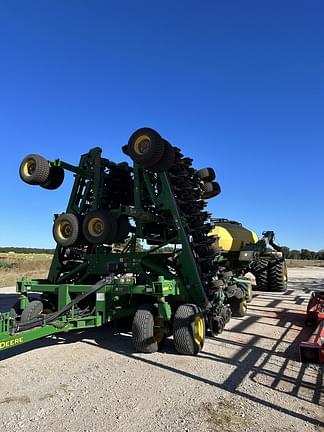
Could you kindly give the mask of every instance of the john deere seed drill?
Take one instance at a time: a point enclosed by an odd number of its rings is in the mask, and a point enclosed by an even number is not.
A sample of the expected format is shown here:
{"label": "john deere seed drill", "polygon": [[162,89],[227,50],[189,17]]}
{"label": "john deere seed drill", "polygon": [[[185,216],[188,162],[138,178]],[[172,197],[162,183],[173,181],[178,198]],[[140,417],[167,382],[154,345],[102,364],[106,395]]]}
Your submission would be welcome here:
{"label": "john deere seed drill", "polygon": [[152,129],[142,128],[133,133],[123,151],[134,163],[131,167],[127,162],[115,163],[103,157],[101,148],[94,148],[82,156],[77,167],[60,160],[49,161],[38,155],[30,154],[21,163],[20,176],[24,182],[51,190],[61,186],[66,171],[73,172],[75,178],[66,211],[54,216],[53,235],[57,244],[47,280],[28,280],[24,278],[17,283],[18,301],[10,311],[0,315],[0,349],[6,349],[22,343],[59,332],[98,326],[127,316],[132,319],[132,337],[135,350],[142,352],[155,352],[167,336],[173,335],[176,350],[183,354],[197,354],[203,347],[206,331],[213,337],[221,332],[233,313],[239,311],[246,295],[245,290],[229,284],[214,258],[213,236],[207,236],[212,226],[209,222],[210,214],[205,210],[206,200],[220,194],[220,187],[211,168],[196,170],[192,167],[192,159],[183,156],[180,149],[173,146]]}

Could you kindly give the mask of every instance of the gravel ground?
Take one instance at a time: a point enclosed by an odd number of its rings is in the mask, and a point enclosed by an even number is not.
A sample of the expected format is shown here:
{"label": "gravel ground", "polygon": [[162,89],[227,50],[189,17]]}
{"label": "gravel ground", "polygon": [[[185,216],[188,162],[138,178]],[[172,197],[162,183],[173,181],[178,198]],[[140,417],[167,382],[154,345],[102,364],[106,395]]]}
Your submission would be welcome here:
{"label": "gravel ground", "polygon": [[[202,353],[196,357],[181,356],[174,351],[172,340],[168,340],[164,352],[146,355],[133,353],[130,334],[112,325],[97,329],[48,338],[0,353],[1,392],[0,401],[1,432],[32,431],[50,432],[63,431],[75,432],[128,431],[225,431],[293,431],[324,431],[323,366],[306,366],[298,362],[298,344],[310,335],[311,329],[302,327],[310,289],[324,284],[324,268],[291,268],[289,288],[286,294],[257,292],[246,317],[232,319],[225,332],[216,339],[208,339]],[[4,310],[15,298],[11,289],[1,288],[0,310]]]}

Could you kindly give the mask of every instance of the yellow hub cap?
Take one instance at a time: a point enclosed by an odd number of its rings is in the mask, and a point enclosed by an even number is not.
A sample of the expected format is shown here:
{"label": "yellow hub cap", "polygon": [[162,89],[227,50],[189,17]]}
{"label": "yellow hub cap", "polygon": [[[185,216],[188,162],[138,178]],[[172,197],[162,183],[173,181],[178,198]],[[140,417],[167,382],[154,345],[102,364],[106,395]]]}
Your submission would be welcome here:
{"label": "yellow hub cap", "polygon": [[141,135],[135,140],[134,145],[134,151],[138,154],[143,155],[150,149],[151,145],[151,139],[146,135]]}
{"label": "yellow hub cap", "polygon": [[63,240],[70,238],[73,232],[73,228],[69,221],[63,220],[58,225],[57,234],[60,239]]}
{"label": "yellow hub cap", "polygon": [[204,318],[200,316],[196,316],[194,321],[193,328],[193,335],[195,342],[199,345],[201,345],[204,339],[205,333],[205,323]]}
{"label": "yellow hub cap", "polygon": [[104,229],[104,223],[102,219],[98,218],[93,218],[89,221],[88,226],[88,230],[91,236],[96,237],[98,237],[103,233]]}
{"label": "yellow hub cap", "polygon": [[36,168],[36,164],[34,159],[33,158],[29,158],[25,163],[23,167],[23,172],[25,176],[26,177],[30,177],[34,172]]}

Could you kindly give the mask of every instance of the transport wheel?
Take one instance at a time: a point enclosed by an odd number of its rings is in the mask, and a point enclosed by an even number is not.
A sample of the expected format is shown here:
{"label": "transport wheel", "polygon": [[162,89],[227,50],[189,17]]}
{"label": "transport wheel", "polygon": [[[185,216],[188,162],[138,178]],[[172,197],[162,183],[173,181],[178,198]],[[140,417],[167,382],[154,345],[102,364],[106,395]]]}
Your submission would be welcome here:
{"label": "transport wheel", "polygon": [[[132,340],[134,347],[137,352],[148,353],[153,353],[158,351],[159,347],[163,342],[165,338],[165,333],[163,329],[163,320],[159,320],[156,316],[156,309],[154,305],[150,304],[143,304],[137,311],[133,319],[132,328]],[[161,325],[161,328],[157,328],[157,326]]]}
{"label": "transport wheel", "polygon": [[79,219],[73,214],[66,213],[68,214],[63,213],[56,218],[54,223],[53,230],[53,236],[56,242],[60,245],[66,247],[72,246],[78,241],[80,234]]}
{"label": "transport wheel", "polygon": [[205,199],[209,199],[216,196],[220,194],[221,190],[220,186],[218,182],[205,182],[207,183],[203,183],[201,187],[203,192],[202,193],[202,198]]}
{"label": "transport wheel", "polygon": [[269,261],[264,259],[259,259],[254,262],[253,263],[251,267],[251,271],[254,275],[256,279],[256,289],[266,291],[268,288],[268,265]]}
{"label": "transport wheel", "polygon": [[269,262],[268,273],[268,283],[270,291],[286,291],[287,289],[288,276],[287,273],[287,267],[286,263],[284,259],[277,259]]}
{"label": "transport wheel", "polygon": [[35,154],[31,154],[26,156],[20,164],[19,173],[20,176],[23,181],[31,185],[39,185],[44,183],[48,180],[50,173],[50,168],[49,163],[46,159],[39,155]]}
{"label": "transport wheel", "polygon": [[94,244],[110,244],[115,242],[117,231],[117,223],[116,219],[112,214],[107,211],[103,210],[96,210],[88,213],[85,217],[83,221],[83,234],[85,238],[89,243]]}
{"label": "transport wheel", "polygon": [[26,322],[40,315],[43,311],[43,304],[41,301],[37,300],[32,300],[22,312],[20,321],[21,323]]}
{"label": "transport wheel", "polygon": [[50,167],[50,171],[49,175],[48,180],[40,185],[42,187],[46,189],[52,190],[56,189],[61,186],[64,180],[64,170],[62,167],[56,166],[52,166],[54,167]]}
{"label": "transport wheel", "polygon": [[158,172],[167,171],[174,164],[175,158],[175,153],[173,148],[169,142],[163,139],[161,140],[164,142],[164,146],[165,146],[163,155],[158,163],[154,164],[150,169],[152,171]]}
{"label": "transport wheel", "polygon": [[215,180],[216,176],[215,172],[213,168],[202,168],[196,172],[196,174],[199,178],[199,179],[204,181],[207,182],[213,182],[211,181]]}
{"label": "transport wheel", "polygon": [[134,132],[129,139],[128,143],[127,152],[134,162],[138,163],[146,168],[150,168],[159,162],[162,158],[164,153],[165,145],[164,141],[161,137],[155,130],[148,128],[141,128]]}
{"label": "transport wheel", "polygon": [[185,304],[179,306],[175,314],[173,324],[173,337],[176,350],[181,354],[196,355],[200,352],[204,345],[206,329],[205,328],[205,319],[197,306],[193,304]]}

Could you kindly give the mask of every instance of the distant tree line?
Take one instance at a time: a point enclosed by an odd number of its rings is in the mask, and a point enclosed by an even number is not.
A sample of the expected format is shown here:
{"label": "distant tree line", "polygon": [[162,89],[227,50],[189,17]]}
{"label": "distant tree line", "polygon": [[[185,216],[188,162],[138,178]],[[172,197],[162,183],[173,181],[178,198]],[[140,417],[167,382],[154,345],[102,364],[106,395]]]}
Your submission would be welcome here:
{"label": "distant tree line", "polygon": [[[317,252],[306,249],[297,250],[293,249],[283,246],[282,249],[285,258],[291,259],[314,260],[324,260],[324,249],[317,251]],[[47,254],[53,254],[56,249],[38,248],[12,247],[0,247],[0,253],[6,253],[10,252],[21,253]],[[163,252],[174,252],[174,247],[167,246],[163,248]],[[139,240],[138,241],[137,247],[139,251],[144,250]]]}
{"label": "distant tree line", "polygon": [[10,252],[21,253],[25,253],[44,254],[53,254],[55,250],[55,249],[35,248],[15,247],[0,247],[0,253],[6,253]]}
{"label": "distant tree line", "polygon": [[317,251],[317,252],[306,249],[296,250],[292,249],[291,251],[288,247],[282,247],[282,248],[285,258],[292,259],[313,260],[324,260],[324,249]]}

